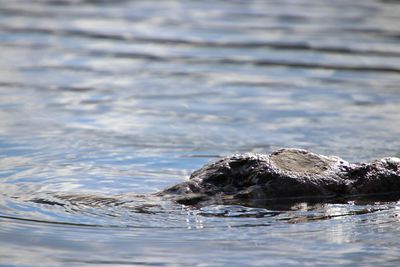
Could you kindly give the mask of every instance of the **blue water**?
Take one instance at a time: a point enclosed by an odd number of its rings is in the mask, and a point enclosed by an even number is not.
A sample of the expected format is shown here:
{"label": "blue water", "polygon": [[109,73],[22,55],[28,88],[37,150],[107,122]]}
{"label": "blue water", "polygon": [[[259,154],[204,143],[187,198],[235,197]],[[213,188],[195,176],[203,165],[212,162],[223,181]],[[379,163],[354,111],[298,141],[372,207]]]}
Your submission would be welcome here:
{"label": "blue water", "polygon": [[164,188],[186,180],[192,171],[223,155],[246,152],[268,153],[280,147],[297,147],[328,155],[336,155],[353,162],[400,155],[400,2],[370,0],[344,1],[255,1],[196,1],[0,0],[0,266],[7,266],[150,266],[399,266],[400,262],[400,202],[353,202],[337,204],[317,204],[303,203],[277,210],[236,206],[208,206],[201,209],[179,205],[150,195]]}

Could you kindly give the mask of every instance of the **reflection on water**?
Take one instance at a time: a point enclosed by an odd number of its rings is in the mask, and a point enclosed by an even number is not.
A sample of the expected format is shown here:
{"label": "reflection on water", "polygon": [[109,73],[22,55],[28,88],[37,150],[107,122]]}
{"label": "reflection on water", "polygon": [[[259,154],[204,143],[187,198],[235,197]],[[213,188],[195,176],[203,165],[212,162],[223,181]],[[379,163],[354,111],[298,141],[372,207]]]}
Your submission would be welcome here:
{"label": "reflection on water", "polygon": [[264,266],[268,265],[399,266],[399,205],[396,199],[379,202],[346,201],[342,203],[302,203],[281,207],[250,207],[246,205],[186,207],[155,197],[152,193],[184,180],[195,169],[219,156],[240,152],[266,153],[280,147],[300,147],[324,154],[338,155],[350,161],[364,161],[387,156],[400,156],[400,75],[400,6],[398,1],[220,1],[169,1],[23,0],[2,0],[0,7],[0,264],[17,266],[89,264],[179,266],[210,265]]}

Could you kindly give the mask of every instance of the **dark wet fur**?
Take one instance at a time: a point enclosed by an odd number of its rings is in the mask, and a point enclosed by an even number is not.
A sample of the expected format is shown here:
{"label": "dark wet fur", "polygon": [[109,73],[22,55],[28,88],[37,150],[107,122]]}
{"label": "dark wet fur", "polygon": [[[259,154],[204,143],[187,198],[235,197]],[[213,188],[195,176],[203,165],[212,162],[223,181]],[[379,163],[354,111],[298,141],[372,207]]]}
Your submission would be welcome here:
{"label": "dark wet fur", "polygon": [[268,155],[254,154],[250,153],[230,156],[209,164],[192,173],[189,181],[173,186],[157,194],[171,199],[179,203],[187,205],[228,204],[240,204],[254,206],[260,206],[269,203],[275,203],[296,202],[302,200],[317,202],[321,201],[338,202],[352,198],[374,197],[380,199],[392,198],[400,193],[400,158],[385,158],[368,163],[350,163],[338,157],[318,155],[301,149],[281,149]]}

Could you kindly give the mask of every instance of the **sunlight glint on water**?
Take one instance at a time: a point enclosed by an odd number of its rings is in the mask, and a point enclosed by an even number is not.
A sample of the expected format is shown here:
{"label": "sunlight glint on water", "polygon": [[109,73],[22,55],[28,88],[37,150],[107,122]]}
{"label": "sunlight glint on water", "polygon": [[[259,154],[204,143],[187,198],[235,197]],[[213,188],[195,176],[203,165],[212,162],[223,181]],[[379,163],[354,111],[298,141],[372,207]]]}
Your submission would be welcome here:
{"label": "sunlight glint on water", "polygon": [[26,266],[123,265],[146,266],[293,266],[316,265],[339,266],[399,266],[399,244],[397,236],[400,229],[398,202],[353,202],[337,204],[317,204],[303,203],[283,208],[257,208],[215,205],[198,208],[181,206],[150,194],[188,178],[191,172],[219,156],[245,152],[268,153],[280,147],[299,147],[319,153],[340,156],[349,161],[365,161],[386,156],[400,156],[400,29],[400,6],[398,1],[190,1],[2,0],[0,7],[0,266]]}

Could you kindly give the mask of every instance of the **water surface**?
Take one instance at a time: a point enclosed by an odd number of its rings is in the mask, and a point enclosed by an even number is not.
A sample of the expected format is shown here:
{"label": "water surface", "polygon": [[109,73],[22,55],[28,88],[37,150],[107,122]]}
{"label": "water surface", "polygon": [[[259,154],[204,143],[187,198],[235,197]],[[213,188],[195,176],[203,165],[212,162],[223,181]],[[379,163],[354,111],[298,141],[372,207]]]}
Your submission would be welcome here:
{"label": "water surface", "polygon": [[154,192],[187,179],[191,172],[219,156],[245,152],[268,153],[280,147],[298,147],[324,154],[340,156],[349,161],[366,161],[385,156],[400,156],[400,5],[398,1],[361,0],[357,1],[198,1],[0,0],[0,265],[5,266],[73,266],[77,265],[150,266],[396,266],[400,264],[399,220],[400,206],[397,200],[316,204],[302,203],[289,207],[210,206],[199,208],[186,207],[151,196]]}

